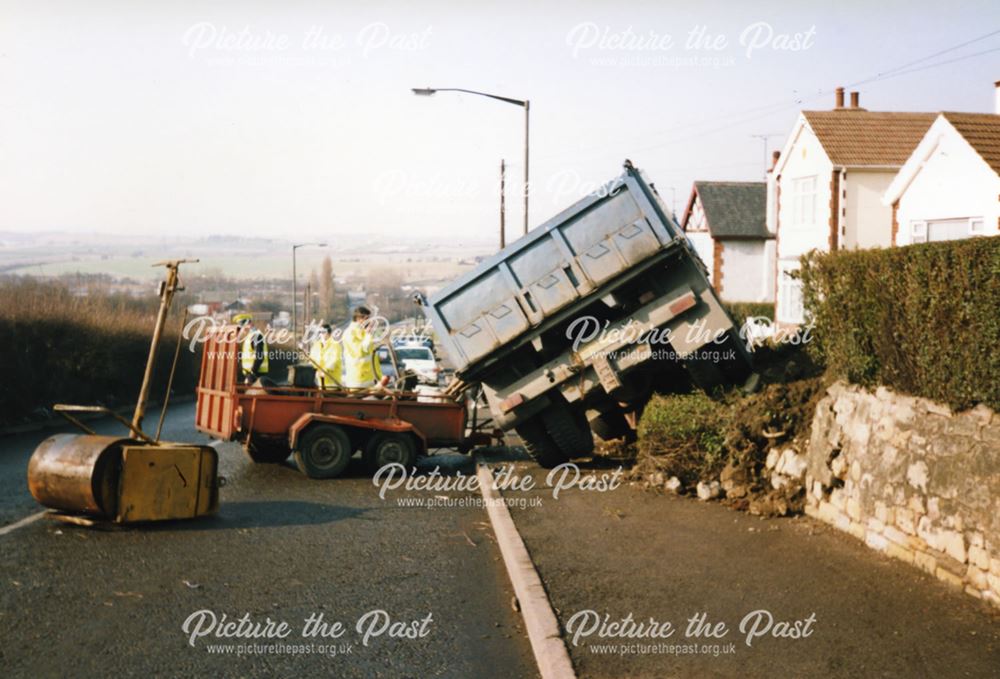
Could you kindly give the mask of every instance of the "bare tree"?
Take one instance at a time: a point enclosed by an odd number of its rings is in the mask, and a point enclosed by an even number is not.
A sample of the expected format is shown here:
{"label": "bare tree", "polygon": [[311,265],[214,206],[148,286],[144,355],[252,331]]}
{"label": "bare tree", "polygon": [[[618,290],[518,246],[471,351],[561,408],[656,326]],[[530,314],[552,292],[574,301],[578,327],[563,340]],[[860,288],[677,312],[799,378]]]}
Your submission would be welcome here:
{"label": "bare tree", "polygon": [[329,320],[333,313],[334,291],[334,283],[332,261],[328,254],[323,260],[319,280],[319,297],[320,313]]}
{"label": "bare tree", "polygon": [[305,315],[308,320],[307,322],[314,320],[314,316],[316,313],[323,314],[323,310],[321,308],[318,312],[314,307],[314,302],[315,296],[320,287],[320,279],[315,269],[312,269],[310,273],[308,293],[309,291],[308,305],[305,311]]}

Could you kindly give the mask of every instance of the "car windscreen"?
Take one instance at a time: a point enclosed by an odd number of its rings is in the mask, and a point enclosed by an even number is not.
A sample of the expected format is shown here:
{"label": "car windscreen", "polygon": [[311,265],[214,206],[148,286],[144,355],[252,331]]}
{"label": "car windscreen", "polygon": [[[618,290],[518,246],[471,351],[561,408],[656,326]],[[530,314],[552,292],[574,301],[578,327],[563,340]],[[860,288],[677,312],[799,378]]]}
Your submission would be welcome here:
{"label": "car windscreen", "polygon": [[433,355],[430,349],[413,347],[396,348],[397,359],[402,360],[433,360]]}

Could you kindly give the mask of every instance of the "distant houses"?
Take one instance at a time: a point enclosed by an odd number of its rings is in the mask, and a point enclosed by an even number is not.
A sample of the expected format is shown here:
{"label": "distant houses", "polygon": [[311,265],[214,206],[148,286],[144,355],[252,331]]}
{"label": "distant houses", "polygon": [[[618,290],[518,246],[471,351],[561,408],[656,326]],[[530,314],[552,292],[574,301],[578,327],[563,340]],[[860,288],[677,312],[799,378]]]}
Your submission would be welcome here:
{"label": "distant houses", "polygon": [[802,256],[813,251],[903,246],[917,243],[1000,235],[1000,81],[994,83],[995,113],[869,111],[861,107],[859,92],[852,92],[846,105],[844,88],[836,88],[833,110],[801,111],[781,151],[775,151],[765,182],[695,181],[680,224],[708,269],[713,286],[726,302],[775,302],[774,318],[779,325],[794,326],[804,321],[802,288],[798,273]]}
{"label": "distant houses", "polygon": [[724,182],[696,181],[681,220],[681,226],[708,269],[713,286],[723,299],[730,302],[772,302],[774,298],[773,236],[768,232],[766,222],[766,184],[762,182]]}

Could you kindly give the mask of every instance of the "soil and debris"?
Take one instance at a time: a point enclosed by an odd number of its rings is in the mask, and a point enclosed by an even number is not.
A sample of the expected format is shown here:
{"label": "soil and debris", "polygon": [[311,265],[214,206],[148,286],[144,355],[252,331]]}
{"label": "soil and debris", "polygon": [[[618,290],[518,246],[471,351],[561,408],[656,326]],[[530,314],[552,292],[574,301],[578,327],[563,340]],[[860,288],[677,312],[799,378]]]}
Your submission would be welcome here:
{"label": "soil and debris", "polygon": [[805,502],[804,473],[804,454],[814,410],[830,381],[800,346],[759,347],[754,358],[760,379],[756,393],[747,394],[738,389],[709,396],[699,392],[654,398],[646,408],[637,443],[611,442],[603,445],[601,454],[633,462],[629,477],[650,490],[695,496],[703,500],[717,500],[730,507],[762,516],[782,516],[801,513]]}

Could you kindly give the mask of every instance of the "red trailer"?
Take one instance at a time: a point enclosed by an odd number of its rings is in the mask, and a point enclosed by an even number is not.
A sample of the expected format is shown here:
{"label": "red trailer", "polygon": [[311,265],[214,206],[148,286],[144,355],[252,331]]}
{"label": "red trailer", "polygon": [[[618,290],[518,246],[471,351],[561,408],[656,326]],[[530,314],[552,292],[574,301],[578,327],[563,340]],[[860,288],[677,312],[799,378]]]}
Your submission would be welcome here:
{"label": "red trailer", "polygon": [[394,389],[328,390],[295,386],[253,386],[240,384],[238,357],[242,336],[238,327],[228,326],[211,334],[204,346],[197,394],[196,429],[218,439],[241,442],[253,462],[281,462],[291,454],[300,470],[312,478],[331,478],[342,474],[356,450],[361,452],[370,470],[395,462],[410,468],[419,456],[434,448],[455,448],[467,453],[473,446],[489,444],[497,433],[467,432],[467,410],[463,394],[432,396]]}

